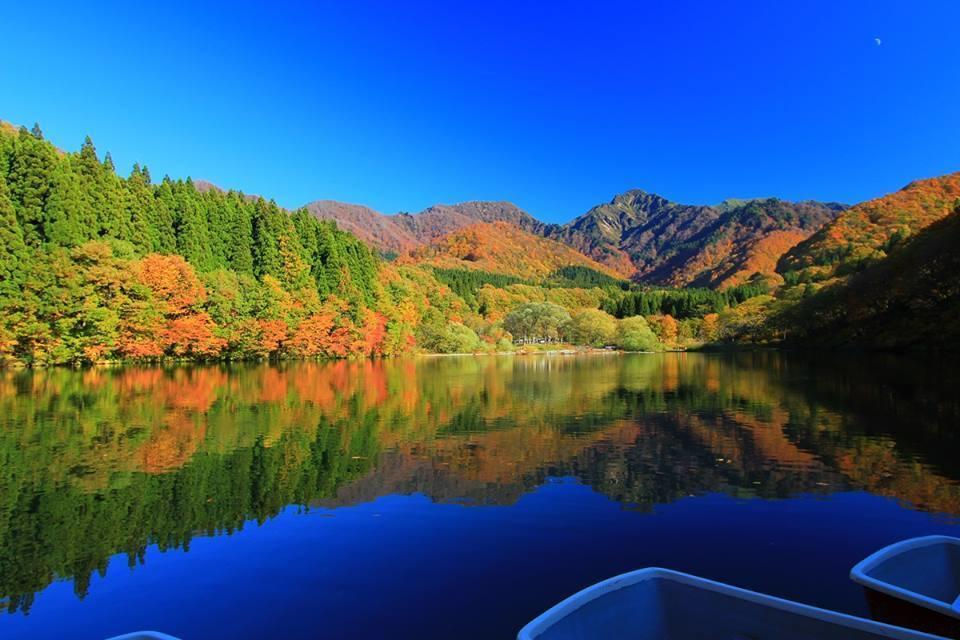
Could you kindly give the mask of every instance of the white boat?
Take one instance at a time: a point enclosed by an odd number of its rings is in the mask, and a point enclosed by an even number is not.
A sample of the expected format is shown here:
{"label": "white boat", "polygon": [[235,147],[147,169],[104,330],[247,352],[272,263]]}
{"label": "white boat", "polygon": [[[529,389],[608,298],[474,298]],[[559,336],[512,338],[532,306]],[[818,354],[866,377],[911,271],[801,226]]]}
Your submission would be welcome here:
{"label": "white boat", "polygon": [[872,616],[882,621],[916,628],[954,638],[960,638],[960,538],[938,535],[907,539],[883,548],[858,563],[851,571],[851,578],[865,588]]}
{"label": "white boat", "polygon": [[826,610],[739,588],[667,569],[647,568],[618,576],[591,586],[563,601],[529,623],[518,633],[518,640],[831,640],[930,640],[938,637],[907,629]]}

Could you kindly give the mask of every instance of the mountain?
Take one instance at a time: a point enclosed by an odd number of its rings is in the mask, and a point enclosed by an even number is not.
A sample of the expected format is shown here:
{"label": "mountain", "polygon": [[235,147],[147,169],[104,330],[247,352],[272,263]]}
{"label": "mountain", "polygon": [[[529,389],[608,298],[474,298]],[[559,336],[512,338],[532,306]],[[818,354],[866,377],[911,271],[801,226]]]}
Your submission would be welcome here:
{"label": "mountain", "polygon": [[330,200],[318,200],[307,205],[306,209],[317,218],[335,221],[339,226],[382,252],[399,254],[404,253],[421,244],[420,240],[403,225],[397,221],[398,216],[388,216],[361,205],[348,204]]}
{"label": "mountain", "polygon": [[508,223],[499,221],[477,223],[457,230],[413,251],[399,260],[403,262],[411,262],[446,269],[468,269],[509,275],[529,280],[539,280],[550,276],[564,267],[583,267],[613,277],[619,277],[616,271],[589,258],[574,249],[559,242],[532,234]]}
{"label": "mountain", "polygon": [[901,348],[914,347],[956,350],[960,344],[960,250],[960,203],[954,212],[924,228],[892,251],[889,256],[878,260],[849,278],[824,288],[787,311],[777,322],[788,331],[787,338],[796,342],[830,346],[855,346],[861,348]]}
{"label": "mountain", "polygon": [[509,202],[474,201],[451,205],[434,205],[416,214],[404,213],[385,215],[367,207],[320,199],[305,206],[317,218],[334,220],[343,228],[385,253],[404,253],[420,245],[427,244],[452,232],[479,222],[504,222],[533,233],[541,234],[551,226],[537,220],[524,211]]}
{"label": "mountain", "polygon": [[743,283],[756,273],[769,276],[774,274],[777,261],[781,255],[845,209],[842,204],[809,202],[792,203],[776,199],[728,200],[716,206],[688,205],[671,202],[661,196],[640,190],[632,190],[616,196],[611,202],[598,206],[561,228],[548,230],[548,235],[572,246],[623,274],[632,271],[633,278],[644,283],[677,286],[704,286],[721,288]]}
{"label": "mountain", "polygon": [[960,202],[960,172],[939,177],[912,182],[901,190],[883,197],[859,204],[847,210],[804,242],[798,244],[785,254],[778,264],[778,271],[790,280],[808,281],[823,280],[852,273],[875,261],[884,258],[897,245],[920,230],[949,214]]}
{"label": "mountain", "polygon": [[435,205],[415,214],[400,213],[393,217],[399,225],[408,230],[424,244],[464,227],[480,222],[488,223],[503,222],[532,233],[541,234],[549,226],[509,202],[483,201],[473,201],[452,205]]}
{"label": "mountain", "polygon": [[632,277],[644,283],[677,286],[724,287],[741,284],[757,273],[774,276],[778,258],[844,209],[844,205],[809,202],[791,203],[775,199],[729,200],[715,206],[683,205],[640,190],[632,190],[616,196],[611,202],[597,206],[566,225],[545,224],[509,202],[474,201],[453,205],[435,205],[415,214],[383,215],[369,208],[330,201],[315,201],[306,208],[318,218],[334,220],[342,227],[384,252],[401,254],[476,223],[504,222],[528,232],[561,242],[607,267],[620,278]]}

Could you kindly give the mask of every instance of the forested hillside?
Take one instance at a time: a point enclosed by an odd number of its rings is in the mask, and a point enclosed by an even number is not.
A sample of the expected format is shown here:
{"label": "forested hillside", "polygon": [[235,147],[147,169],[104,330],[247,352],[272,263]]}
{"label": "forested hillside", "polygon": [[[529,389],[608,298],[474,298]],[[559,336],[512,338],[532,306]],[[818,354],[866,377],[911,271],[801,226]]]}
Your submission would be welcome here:
{"label": "forested hillside", "polygon": [[100,157],[89,137],[77,153],[64,153],[45,140],[38,126],[31,131],[5,126],[0,133],[0,308],[0,359],[36,364],[89,362],[107,359],[298,357],[397,353],[414,347],[414,331],[427,307],[447,319],[463,305],[430,276],[412,267],[387,269],[361,241],[303,210],[288,213],[271,201],[208,188],[201,190],[190,180],[153,180],[147,167],[135,166],[127,178],[118,177],[109,154]]}
{"label": "forested hillside", "polygon": [[539,281],[563,268],[578,267],[603,275],[614,281],[618,279],[617,272],[558,242],[533,235],[505,222],[479,223],[462,228],[412,252],[400,261],[428,265],[445,269],[475,269],[488,272],[506,274],[522,279]]}
{"label": "forested hillside", "polygon": [[779,261],[778,270],[789,283],[824,281],[836,276],[848,275],[888,255],[907,238],[934,222],[948,215],[960,202],[960,172],[938,177],[915,181],[895,193],[859,204],[846,211],[807,240],[794,247]]}
{"label": "forested hillside", "polygon": [[931,349],[957,349],[960,344],[960,205],[954,213],[928,226],[893,251],[889,257],[880,259],[842,283],[826,287],[774,318],[773,322],[786,332],[786,339],[795,343],[834,346],[881,348],[917,347]]}

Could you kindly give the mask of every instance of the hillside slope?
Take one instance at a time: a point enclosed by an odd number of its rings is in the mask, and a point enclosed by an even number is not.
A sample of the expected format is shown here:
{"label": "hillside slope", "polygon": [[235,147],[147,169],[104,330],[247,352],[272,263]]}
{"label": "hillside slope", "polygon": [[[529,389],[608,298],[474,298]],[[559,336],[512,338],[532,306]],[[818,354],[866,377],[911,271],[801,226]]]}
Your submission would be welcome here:
{"label": "hillside slope", "polygon": [[490,223],[503,222],[532,233],[540,234],[548,225],[534,218],[526,212],[509,202],[491,201],[473,201],[452,205],[434,205],[416,214],[401,213],[390,217],[400,226],[408,231],[422,243],[428,243],[459,229],[480,222]]}
{"label": "hillside slope", "polygon": [[451,205],[440,204],[432,206],[418,213],[383,214],[367,207],[328,200],[319,200],[306,205],[306,209],[318,218],[336,221],[341,228],[347,230],[384,253],[405,253],[418,246],[429,243],[459,229],[481,222],[505,222],[530,232],[540,234],[552,226],[537,220],[524,211],[509,202],[474,201]]}
{"label": "hillside slope", "polygon": [[555,241],[537,236],[504,222],[477,223],[453,232],[402,257],[400,261],[427,265],[445,269],[469,269],[509,275],[528,280],[539,280],[547,277],[563,267],[576,266],[588,268],[612,277],[619,276],[616,271],[589,258],[570,247]]}
{"label": "hillside slope", "polygon": [[778,264],[778,271],[789,279],[804,280],[823,280],[853,272],[874,261],[882,259],[899,243],[934,222],[948,215],[960,201],[960,172],[913,182],[895,193],[859,204],[845,211],[834,220],[785,254]]}
{"label": "hillside slope", "polygon": [[421,244],[420,240],[402,224],[398,223],[395,216],[387,216],[365,206],[343,203],[331,200],[318,200],[307,205],[306,209],[314,216],[320,219],[335,221],[339,227],[349,232],[384,253],[404,253]]}
{"label": "hillside slope", "polygon": [[956,350],[960,345],[960,250],[960,206],[953,213],[923,229],[891,254],[839,284],[826,287],[788,311],[778,321],[792,341],[829,346],[853,346],[865,348],[893,348],[916,347]]}

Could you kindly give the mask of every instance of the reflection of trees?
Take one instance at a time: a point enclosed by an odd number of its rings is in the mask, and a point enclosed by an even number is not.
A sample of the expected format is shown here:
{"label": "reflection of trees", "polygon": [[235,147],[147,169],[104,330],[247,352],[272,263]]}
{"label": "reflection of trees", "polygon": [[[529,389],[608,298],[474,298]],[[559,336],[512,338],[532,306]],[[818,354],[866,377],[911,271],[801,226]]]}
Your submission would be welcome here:
{"label": "reflection of trees", "polygon": [[551,475],[570,474],[614,499],[641,509],[705,491],[774,498],[853,487],[896,498],[925,509],[960,514],[960,493],[948,462],[959,438],[942,431],[960,416],[957,401],[941,392],[951,377],[922,377],[923,390],[895,379],[905,363],[880,366],[850,358],[836,365],[767,353],[724,356],[676,355],[638,356],[467,358],[286,364],[263,366],[16,372],[0,373],[0,596],[9,596],[9,609],[28,608],[32,595],[60,576],[74,579],[77,593],[84,594],[93,571],[104,571],[110,555],[126,552],[132,565],[142,559],[147,545],[187,549],[193,535],[232,532],[250,518],[262,522],[290,504],[352,505],[384,494],[421,492],[436,500],[507,505]]}

